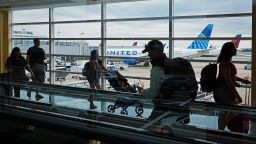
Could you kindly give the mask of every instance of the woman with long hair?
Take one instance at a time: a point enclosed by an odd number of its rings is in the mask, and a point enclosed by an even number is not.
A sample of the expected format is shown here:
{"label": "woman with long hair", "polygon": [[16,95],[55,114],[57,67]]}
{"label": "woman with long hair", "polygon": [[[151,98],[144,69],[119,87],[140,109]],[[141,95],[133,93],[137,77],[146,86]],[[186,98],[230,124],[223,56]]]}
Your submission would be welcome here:
{"label": "woman with long hair", "polygon": [[[29,71],[31,74],[32,78],[34,78],[34,75],[30,67],[23,56],[22,56],[19,48],[18,47],[14,47],[12,50],[11,54],[8,58],[5,65],[9,73],[9,76],[11,80],[18,81],[27,81],[28,79],[25,74],[25,69]],[[19,98],[20,96],[20,86],[15,85],[14,88],[14,96]]]}
{"label": "woman with long hair", "polygon": [[[233,104],[239,104],[243,101],[242,100],[237,90],[236,91],[236,86],[241,86],[235,81],[239,81],[243,83],[250,83],[250,81],[244,79],[237,76],[237,70],[235,66],[232,61],[232,57],[236,55],[237,50],[233,43],[231,42],[226,42],[222,47],[217,61],[219,65],[219,73],[217,78],[218,82],[216,89],[214,91],[214,96],[213,94],[216,103],[232,105]],[[220,113],[218,120],[218,124],[219,128],[220,129],[224,130],[233,114],[229,113],[224,113]]]}

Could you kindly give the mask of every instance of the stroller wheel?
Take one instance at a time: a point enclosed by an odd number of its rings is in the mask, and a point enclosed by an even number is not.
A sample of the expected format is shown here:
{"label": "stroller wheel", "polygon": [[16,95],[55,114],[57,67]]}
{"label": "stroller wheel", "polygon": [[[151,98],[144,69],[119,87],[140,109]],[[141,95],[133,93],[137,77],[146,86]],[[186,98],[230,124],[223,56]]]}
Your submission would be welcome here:
{"label": "stroller wheel", "polygon": [[107,111],[113,113],[115,112],[115,109],[113,105],[109,105],[107,108]]}
{"label": "stroller wheel", "polygon": [[124,109],[121,111],[121,114],[126,115],[128,115],[128,111]]}
{"label": "stroller wheel", "polygon": [[142,106],[138,106],[135,108],[135,112],[139,115],[141,115],[144,111],[143,107]]}

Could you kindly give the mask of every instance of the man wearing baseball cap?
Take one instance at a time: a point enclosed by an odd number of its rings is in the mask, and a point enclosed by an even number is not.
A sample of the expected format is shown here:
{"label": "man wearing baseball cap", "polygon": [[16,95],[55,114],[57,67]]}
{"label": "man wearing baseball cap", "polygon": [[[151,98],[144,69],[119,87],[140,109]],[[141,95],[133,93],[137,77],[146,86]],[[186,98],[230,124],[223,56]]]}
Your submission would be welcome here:
{"label": "man wearing baseball cap", "polygon": [[159,92],[161,82],[163,81],[164,75],[164,71],[162,67],[164,66],[164,59],[168,57],[163,53],[164,47],[162,43],[158,40],[154,39],[155,40],[151,40],[146,46],[145,44],[145,49],[142,51],[143,53],[148,52],[148,55],[150,59],[150,63],[152,64],[152,68],[150,72],[150,88],[146,89],[141,91],[141,95],[143,95],[148,98],[153,99],[155,99]]}
{"label": "man wearing baseball cap", "polygon": [[[161,105],[161,100],[165,99],[166,100],[178,101],[183,102],[192,100],[196,98],[198,86],[196,80],[194,71],[190,62],[182,58],[177,58],[169,59],[164,53],[164,45],[158,40],[152,40],[146,45],[144,50],[142,51],[143,53],[148,52],[148,56],[150,57],[150,63],[152,64],[152,68],[150,72],[150,86],[148,89],[142,90],[140,94],[144,96],[149,99],[151,99],[155,106],[151,114],[147,119],[154,119],[163,113],[161,112],[166,110]],[[189,122],[189,116],[188,109],[184,109],[184,113],[183,117],[187,117],[185,123]],[[180,88],[183,84],[185,88]]]}

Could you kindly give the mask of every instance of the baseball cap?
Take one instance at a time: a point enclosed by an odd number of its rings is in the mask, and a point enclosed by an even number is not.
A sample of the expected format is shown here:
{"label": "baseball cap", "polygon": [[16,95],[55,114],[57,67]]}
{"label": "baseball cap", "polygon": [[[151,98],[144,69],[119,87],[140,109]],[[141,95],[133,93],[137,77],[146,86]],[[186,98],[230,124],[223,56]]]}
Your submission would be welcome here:
{"label": "baseball cap", "polygon": [[156,50],[162,52],[163,52],[163,45],[159,40],[154,39],[154,40],[149,41],[151,42],[147,42],[149,43],[145,45],[145,49],[141,52],[143,53],[148,52],[151,50]]}

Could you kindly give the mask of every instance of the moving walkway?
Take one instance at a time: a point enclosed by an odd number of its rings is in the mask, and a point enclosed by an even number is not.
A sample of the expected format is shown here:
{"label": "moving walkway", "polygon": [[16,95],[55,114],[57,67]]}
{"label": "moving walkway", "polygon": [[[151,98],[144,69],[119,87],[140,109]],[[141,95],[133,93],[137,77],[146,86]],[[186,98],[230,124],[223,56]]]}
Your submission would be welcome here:
{"label": "moving walkway", "polygon": [[[40,88],[45,98],[49,100],[39,101],[28,100],[26,96],[19,98],[1,95],[0,100],[0,108],[1,126],[0,137],[10,143],[89,143],[92,141],[99,141],[102,143],[157,143],[255,143],[256,139],[255,130],[256,108],[252,107],[220,105],[212,103],[202,102],[192,102],[181,105],[173,105],[172,101],[162,105],[163,109],[157,117],[153,119],[149,118],[152,113],[154,106],[150,100],[144,98],[140,95],[120,92],[115,92],[100,90],[85,89],[70,87],[44,84],[26,83],[12,83],[12,85],[22,85],[23,87],[21,94],[25,96],[27,88]],[[250,125],[249,133],[232,132],[227,129],[223,130],[218,130],[217,121],[218,114],[222,112],[227,112],[246,115],[249,119]],[[140,101],[144,111],[139,117],[134,110],[137,105],[132,105],[127,108],[128,114],[121,114],[120,111],[112,112],[108,112],[108,106],[115,104],[116,100],[128,97],[133,100]],[[87,99],[92,94],[96,97],[95,102],[99,108],[95,110],[91,110],[85,107]],[[67,97],[65,104],[57,101],[64,101]]]}

